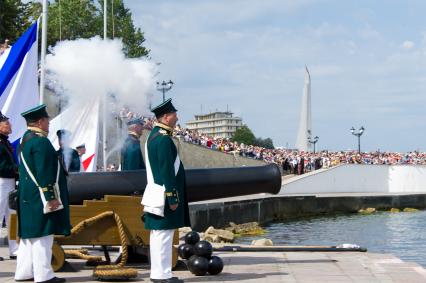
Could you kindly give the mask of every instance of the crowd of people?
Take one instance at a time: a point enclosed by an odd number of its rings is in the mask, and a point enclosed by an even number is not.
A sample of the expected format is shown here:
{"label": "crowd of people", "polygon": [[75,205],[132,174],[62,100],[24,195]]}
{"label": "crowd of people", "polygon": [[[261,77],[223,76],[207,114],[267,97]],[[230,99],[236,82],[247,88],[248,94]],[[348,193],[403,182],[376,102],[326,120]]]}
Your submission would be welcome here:
{"label": "crowd of people", "polygon": [[275,163],[281,167],[284,174],[301,174],[322,168],[328,168],[342,164],[357,164],[380,165],[411,164],[426,164],[426,153],[419,152],[415,151],[406,153],[390,152],[363,152],[359,153],[356,151],[336,151],[305,152],[292,149],[284,149],[280,148],[274,149],[268,149],[258,146],[248,145],[223,138],[216,138],[210,137],[204,134],[200,134],[195,131],[183,128],[178,125],[175,130],[174,135],[186,142],[202,146],[228,154],[232,154],[264,161],[268,163]]}
{"label": "crowd of people", "polygon": [[[281,148],[271,149],[236,142],[226,138],[215,138],[184,127],[178,124],[174,130],[174,136],[185,142],[194,144],[212,149],[227,154],[232,154],[235,156],[240,156],[277,164],[282,170],[283,174],[299,174],[323,168],[328,168],[342,164],[390,165],[403,164],[409,164],[422,165],[426,164],[426,152],[422,152],[414,151],[405,153],[393,152],[364,152],[358,153],[358,151],[335,151],[305,152],[294,149],[285,149]],[[155,119],[151,117],[144,117],[144,128],[148,130],[152,129]],[[127,112],[127,117],[131,117],[138,116],[138,114]]]}

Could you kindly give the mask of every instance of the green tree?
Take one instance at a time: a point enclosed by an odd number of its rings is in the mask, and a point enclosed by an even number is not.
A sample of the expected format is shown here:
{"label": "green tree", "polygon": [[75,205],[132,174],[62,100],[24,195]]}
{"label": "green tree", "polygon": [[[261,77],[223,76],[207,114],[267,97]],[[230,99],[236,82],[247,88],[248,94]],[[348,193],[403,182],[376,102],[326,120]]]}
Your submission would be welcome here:
{"label": "green tree", "polygon": [[[122,0],[112,0],[107,8],[109,17],[108,18],[108,37],[113,38],[117,37],[122,38],[124,46],[124,51],[127,56],[131,58],[146,56],[149,54],[149,50],[144,47],[143,44],[145,40],[144,36],[140,28],[136,28],[133,23],[132,15],[129,9],[125,7]],[[103,7],[103,1],[99,0],[102,7]],[[114,15],[112,18],[112,14]]]}
{"label": "green tree", "polygon": [[258,146],[269,149],[274,149],[274,147],[273,142],[271,138],[267,138],[263,139],[260,137],[256,137],[258,138],[255,138],[253,145]]}
{"label": "green tree", "polygon": [[249,145],[253,145],[254,141],[255,141],[255,137],[252,131],[245,125],[242,126],[242,127],[236,130],[233,136],[232,140],[237,142],[239,143],[243,143]]}
{"label": "green tree", "polygon": [[87,0],[79,1],[81,0],[56,0],[50,4],[48,10],[48,38],[47,42],[48,46],[54,45],[61,40],[74,40],[80,38],[90,38],[96,35],[102,35],[102,23],[98,8],[94,5],[93,1]]}
{"label": "green tree", "polygon": [[8,39],[12,45],[28,27],[30,23],[26,21],[26,9],[29,4],[25,4],[20,0],[0,0],[0,45],[7,39]]}
{"label": "green tree", "polygon": [[271,138],[267,138],[263,140],[264,142],[264,147],[268,149],[275,149],[274,145],[273,144],[273,140]]}
{"label": "green tree", "polygon": [[[97,35],[103,37],[103,0],[99,0],[97,5],[94,0],[55,0],[50,3],[48,10],[48,38],[47,40],[48,46],[54,46],[59,40],[72,40],[80,38],[90,38]],[[131,13],[129,9],[125,7],[122,0],[108,0],[107,15],[107,38],[122,38],[124,47],[123,51],[127,57],[139,57],[148,56],[149,52],[143,45],[145,39],[141,29],[134,26]],[[27,13],[32,16],[41,14],[41,5],[37,2],[29,2],[26,8]]]}

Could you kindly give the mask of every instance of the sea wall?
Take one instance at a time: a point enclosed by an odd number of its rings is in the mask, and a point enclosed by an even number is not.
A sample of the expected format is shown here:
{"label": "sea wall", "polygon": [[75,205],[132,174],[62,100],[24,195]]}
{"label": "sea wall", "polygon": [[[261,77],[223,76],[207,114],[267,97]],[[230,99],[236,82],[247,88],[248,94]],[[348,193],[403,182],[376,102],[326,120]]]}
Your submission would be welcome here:
{"label": "sea wall", "polygon": [[362,209],[371,207],[381,210],[389,210],[392,208],[409,208],[426,209],[426,194],[399,194],[397,195],[355,196],[328,196],[324,197],[320,196],[279,196],[251,199],[236,201],[226,201],[203,203],[194,203],[190,205],[190,215],[193,228],[198,231],[204,231],[208,226],[221,227],[229,226],[229,222],[242,223],[256,221],[262,224],[272,221],[289,219],[293,218],[326,214],[347,213],[354,213]]}
{"label": "sea wall", "polygon": [[311,174],[305,177],[303,175],[293,179],[288,180],[283,186],[280,194],[313,194],[336,193],[426,193],[426,166],[422,165],[394,165],[390,166],[386,165],[342,165],[337,167],[322,171],[316,174]]}
{"label": "sea wall", "polygon": [[420,165],[342,165],[326,170],[320,170],[303,175],[284,180],[279,195],[252,196],[252,198],[244,197],[230,200],[224,199],[190,204],[190,213],[193,226],[200,231],[211,225],[218,227],[228,226],[229,222],[242,223],[254,221],[261,223],[304,216],[340,213],[353,213],[369,207],[383,210],[411,208],[426,209],[426,166]]}

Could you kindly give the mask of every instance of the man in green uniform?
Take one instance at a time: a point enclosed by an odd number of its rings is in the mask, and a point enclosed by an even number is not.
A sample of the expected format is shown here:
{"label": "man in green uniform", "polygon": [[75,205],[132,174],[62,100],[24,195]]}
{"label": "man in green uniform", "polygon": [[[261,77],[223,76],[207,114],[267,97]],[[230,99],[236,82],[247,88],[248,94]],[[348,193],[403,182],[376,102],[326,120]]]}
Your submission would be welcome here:
{"label": "man in green uniform", "polygon": [[18,192],[18,232],[20,239],[15,277],[16,281],[28,280],[33,278],[35,282],[53,283],[64,282],[65,279],[55,277],[51,266],[53,235],[70,235],[70,223],[68,193],[65,171],[59,161],[55,150],[47,137],[49,129],[49,119],[45,105],[40,105],[21,114],[27,122],[28,128],[21,140],[21,144],[19,149],[20,155],[19,173],[20,177]]}
{"label": "man in green uniform", "polygon": [[61,161],[67,172],[80,172],[80,158],[78,152],[74,149],[72,149],[69,145],[69,141],[71,136],[71,132],[68,131],[63,129],[59,129],[56,133],[58,137],[58,141],[60,147],[57,153]]}
{"label": "man in green uniform", "polygon": [[134,170],[145,169],[145,164],[143,160],[140,144],[140,138],[142,134],[143,130],[143,120],[140,118],[134,118],[127,121],[128,129],[128,136],[121,150],[121,171]]}
{"label": "man in green uniform", "polygon": [[[15,160],[13,154],[13,149],[7,137],[12,133],[12,129],[11,124],[8,117],[4,116],[0,111],[0,227],[3,222],[3,218],[6,218],[7,227],[9,227],[9,216],[11,212],[8,205],[8,195],[15,187],[18,176],[18,168]],[[9,246],[9,257],[12,259],[16,259],[16,255],[18,247],[15,240],[10,240],[10,238],[8,242]],[[3,260],[0,256],[0,261]]]}
{"label": "man in green uniform", "polygon": [[144,218],[145,228],[150,230],[150,240],[151,282],[184,282],[181,280],[172,276],[172,247],[174,230],[181,227],[190,226],[189,212],[186,193],[186,187],[184,166],[180,160],[178,154],[177,149],[172,139],[173,130],[178,119],[175,109],[170,98],[164,102],[151,110],[155,115],[158,121],[147,139],[147,150],[146,154],[147,170],[147,178],[152,180],[157,185],[164,186],[165,190],[165,194],[164,217],[149,213],[145,213]]}

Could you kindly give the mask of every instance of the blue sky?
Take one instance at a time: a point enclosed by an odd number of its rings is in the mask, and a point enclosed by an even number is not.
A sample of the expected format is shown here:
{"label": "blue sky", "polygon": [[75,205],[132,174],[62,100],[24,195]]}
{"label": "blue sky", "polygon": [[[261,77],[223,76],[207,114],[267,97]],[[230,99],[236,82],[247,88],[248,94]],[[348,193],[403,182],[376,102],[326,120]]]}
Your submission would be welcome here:
{"label": "blue sky", "polygon": [[[160,62],[158,80],[173,80],[176,84],[168,94],[174,99],[182,124],[201,112],[201,104],[204,113],[210,110],[226,110],[227,106],[247,124],[257,136],[272,138],[276,146],[294,146],[298,127],[304,76],[304,64],[308,66],[311,74],[313,134],[321,137],[316,148],[336,150],[357,148],[356,138],[350,134],[349,128],[363,126],[367,129],[361,139],[362,150],[402,151],[419,150],[426,151],[425,105],[426,101],[426,29],[424,22],[425,1],[378,1],[264,0],[218,0],[142,1],[128,0],[124,3],[131,9],[135,23],[144,30],[147,47],[151,49],[152,60]],[[160,102],[161,96],[159,92],[155,102]]]}

